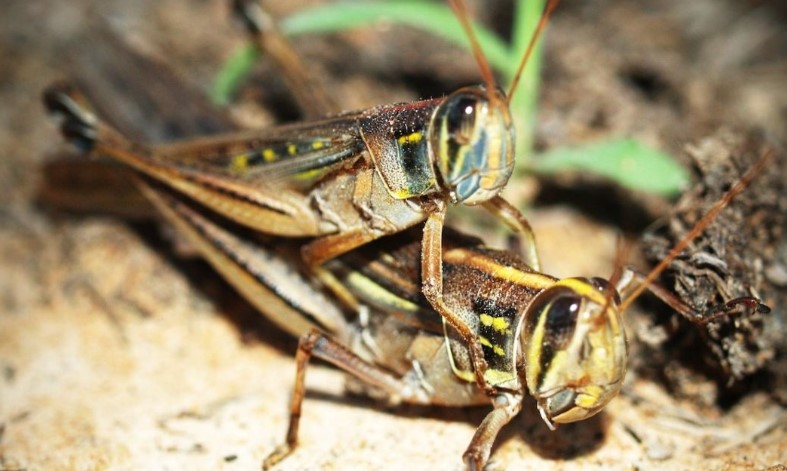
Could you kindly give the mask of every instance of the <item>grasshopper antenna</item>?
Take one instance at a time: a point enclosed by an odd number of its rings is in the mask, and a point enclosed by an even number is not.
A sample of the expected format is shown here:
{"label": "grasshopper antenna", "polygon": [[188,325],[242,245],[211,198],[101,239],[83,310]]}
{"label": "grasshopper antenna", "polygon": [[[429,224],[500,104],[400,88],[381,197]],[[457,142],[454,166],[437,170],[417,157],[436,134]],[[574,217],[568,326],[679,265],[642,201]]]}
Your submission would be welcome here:
{"label": "grasshopper antenna", "polygon": [[497,86],[490,66],[481,48],[470,21],[470,17],[466,4],[461,0],[448,0],[467,36],[470,43],[473,54],[480,69],[481,74],[487,88],[491,100],[495,100],[495,95],[494,91]]}
{"label": "grasshopper antenna", "polygon": [[622,234],[618,232],[616,243],[616,251],[612,274],[608,280],[609,289],[606,290],[605,297],[605,301],[602,312],[606,312],[617,292],[614,288],[624,275],[624,266],[628,257],[630,246],[625,240]]}
{"label": "grasshopper antenna", "polygon": [[[697,237],[701,234],[723,209],[737,196],[745,190],[766,165],[774,153],[773,149],[769,149],[763,155],[747,173],[742,177],[738,181],[697,223],[686,236],[675,245],[664,259],[646,275],[642,281],[626,298],[619,308],[622,313],[636,298],[642,294],[683,250]],[[759,310],[765,308],[762,304],[755,307]]]}
{"label": "grasshopper antenna", "polygon": [[536,42],[542,33],[552,13],[559,2],[559,0],[548,0],[535,31],[530,40],[525,53],[518,67],[507,93],[507,105],[511,103],[513,94],[515,93],[523,71],[534,49]]}

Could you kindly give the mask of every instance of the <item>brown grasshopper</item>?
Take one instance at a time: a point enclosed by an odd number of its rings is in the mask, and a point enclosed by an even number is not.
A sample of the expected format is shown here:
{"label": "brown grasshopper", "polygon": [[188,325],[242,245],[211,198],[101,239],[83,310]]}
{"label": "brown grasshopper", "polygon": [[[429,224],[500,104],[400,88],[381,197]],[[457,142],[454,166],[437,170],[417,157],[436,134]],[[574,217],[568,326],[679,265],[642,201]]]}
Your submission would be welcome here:
{"label": "brown grasshopper", "polygon": [[700,314],[652,281],[761,169],[766,160],[762,159],[695,227],[647,277],[627,268],[610,280],[599,278],[556,278],[531,269],[517,253],[487,248],[477,239],[448,230],[443,258],[447,304],[471,323],[476,336],[482,344],[489,375],[496,381],[491,395],[475,380],[469,348],[453,327],[442,321],[420,290],[420,236],[412,229],[395,238],[385,238],[328,262],[325,268],[361,302],[361,311],[346,313],[332,291],[323,289],[318,280],[292,268],[301,264],[296,243],[247,233],[180,196],[149,182],[141,185],[149,199],[229,282],[270,318],[293,333],[302,332],[296,357],[297,371],[286,443],[269,455],[263,466],[266,470],[285,457],[296,447],[305,387],[306,365],[314,355],[358,378],[368,394],[393,402],[460,407],[492,403],[494,408],[479,425],[463,457],[470,470],[483,469],[499,430],[518,414],[527,391],[536,399],[539,412],[549,428],[594,416],[620,391],[626,371],[627,344],[622,315],[635,298],[646,288],[695,324],[702,325],[719,317],[736,314],[741,308],[766,312],[770,309],[752,297],[737,298]]}
{"label": "brown grasshopper", "polygon": [[[298,242],[265,237],[238,225],[146,176],[139,176],[139,184],[147,196],[204,257],[259,310],[294,335],[302,337],[297,357],[298,371],[286,444],[270,456],[265,464],[270,467],[295,447],[304,391],[305,368],[311,355],[327,360],[361,380],[375,394],[394,401],[451,406],[467,406],[492,402],[494,408],[480,426],[463,456],[469,467],[477,470],[487,462],[498,431],[517,414],[527,391],[535,397],[541,414],[548,426],[580,420],[598,412],[619,392],[625,372],[626,342],[621,318],[623,310],[644,289],[648,289],[698,325],[743,306],[765,310],[754,298],[740,298],[705,313],[698,313],[652,282],[660,268],[646,278],[629,270],[609,281],[601,279],[557,279],[534,270],[516,253],[485,248],[478,240],[448,231],[442,259],[445,269],[445,303],[470,326],[479,343],[495,385],[491,395],[476,381],[469,345],[450,324],[446,324],[421,292],[421,238],[418,230],[410,230],[395,238],[386,238],[328,262],[324,268],[360,302],[361,312],[348,311],[331,290],[325,291],[300,259]],[[718,210],[752,179],[753,170],[722,201]],[[714,209],[680,245],[685,245],[714,217]],[[79,104],[78,98],[69,95],[70,105]],[[82,112],[73,105],[64,111]],[[675,258],[679,246],[666,259]]]}
{"label": "brown grasshopper", "polygon": [[[514,164],[514,131],[506,96],[495,84],[493,76],[475,40],[465,8],[458,0],[450,1],[470,39],[486,85],[463,88],[445,97],[401,104],[386,105],[300,123],[154,146],[133,143],[99,120],[77,93],[67,88],[52,87],[45,95],[46,106],[67,116],[63,124],[64,134],[85,152],[114,159],[242,225],[267,234],[290,237],[317,237],[301,249],[307,265],[314,268],[333,258],[386,235],[393,234],[425,221],[421,256],[423,292],[431,304],[468,344],[478,381],[490,389],[495,379],[487,375],[482,346],[473,334],[472,325],[447,306],[443,298],[442,233],[447,207],[456,204],[481,205],[507,225],[523,240],[529,266],[540,269],[532,231],[523,215],[499,195],[511,176]],[[254,3],[237,2],[253,32],[263,42],[270,44],[271,29]],[[538,35],[557,1],[549,2],[519,66],[522,70]]]}

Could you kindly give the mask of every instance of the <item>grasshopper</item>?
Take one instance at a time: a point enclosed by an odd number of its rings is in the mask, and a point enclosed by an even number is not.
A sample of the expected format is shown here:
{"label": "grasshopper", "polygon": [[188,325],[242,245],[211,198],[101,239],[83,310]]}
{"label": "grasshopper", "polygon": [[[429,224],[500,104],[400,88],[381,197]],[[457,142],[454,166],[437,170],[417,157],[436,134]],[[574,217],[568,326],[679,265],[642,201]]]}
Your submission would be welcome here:
{"label": "grasshopper", "polygon": [[[296,389],[291,402],[291,417],[286,443],[270,455],[265,464],[268,468],[287,455],[296,444],[305,386],[305,372],[310,356],[322,358],[355,376],[370,388],[370,392],[396,402],[466,407],[491,402],[494,408],[479,426],[463,457],[470,469],[480,469],[488,461],[497,432],[519,412],[525,395],[529,390],[548,426],[581,420],[597,413],[619,392],[626,369],[626,341],[622,321],[623,310],[646,288],[698,325],[736,310],[740,306],[761,310],[768,309],[753,298],[739,298],[706,312],[699,314],[653,282],[662,267],[645,277],[629,269],[613,279],[557,279],[539,272],[517,253],[486,248],[477,240],[449,231],[441,258],[444,268],[445,303],[468,324],[482,351],[493,390],[478,381],[471,348],[461,333],[443,318],[420,289],[423,267],[419,262],[423,241],[416,229],[407,231],[399,239],[386,238],[327,262],[324,269],[360,302],[361,311],[349,312],[333,290],[325,290],[299,256],[300,246],[296,241],[270,238],[231,223],[199,201],[194,201],[145,174],[138,176],[140,187],[158,209],[230,283],[262,312],[291,333],[301,337],[297,357]],[[52,98],[59,98],[57,109],[68,114],[63,129],[78,144],[83,144],[92,116],[77,95],[62,88]],[[714,211],[665,259],[667,264],[713,217]],[[751,179],[760,165],[741,180],[721,203],[728,203]]]}
{"label": "grasshopper", "polygon": [[[430,303],[469,345],[478,382],[491,388],[495,378],[488,377],[482,347],[474,335],[470,323],[448,307],[443,297],[442,230],[448,207],[455,204],[480,205],[513,229],[526,253],[529,266],[540,268],[532,231],[523,214],[499,195],[511,176],[514,168],[514,130],[506,96],[498,87],[474,37],[465,8],[458,0],[451,2],[467,34],[484,77],[484,85],[463,88],[445,97],[401,104],[385,105],[282,126],[152,146],[132,142],[103,122],[70,90],[53,88],[46,95],[47,106],[72,118],[62,124],[64,133],[85,152],[114,159],[250,229],[274,236],[315,238],[300,250],[307,265],[324,277],[331,276],[316,268],[333,258],[379,238],[424,222],[422,252],[422,288]],[[236,4],[260,43],[279,45],[284,43],[268,23],[259,5],[242,0]],[[549,2],[519,66],[521,70],[557,1]],[[334,112],[324,99],[315,99],[313,104]],[[300,76],[304,73],[285,66],[291,75]],[[354,300],[344,292],[345,301],[353,305]]]}
{"label": "grasshopper", "polygon": [[495,378],[495,391],[490,395],[474,378],[469,348],[450,324],[444,323],[420,290],[420,233],[412,229],[395,238],[384,238],[326,263],[325,268],[362,303],[363,310],[348,313],[333,291],[324,289],[317,278],[308,276],[298,255],[298,245],[290,240],[265,237],[240,229],[181,196],[143,178],[141,188],[162,214],[197,248],[204,258],[263,313],[293,333],[301,333],[296,359],[297,371],[286,442],[269,455],[263,466],[266,470],[287,456],[296,446],[305,388],[305,373],[310,357],[316,356],[340,368],[359,380],[368,394],[391,402],[463,407],[492,403],[493,408],[477,429],[463,457],[468,469],[483,469],[499,431],[520,412],[526,393],[534,396],[540,414],[549,428],[594,416],[619,393],[626,373],[627,343],[622,317],[624,311],[646,288],[696,325],[703,325],[719,317],[734,314],[741,309],[768,312],[769,308],[752,297],[737,298],[702,313],[695,311],[653,280],[738,192],[742,191],[766,163],[763,158],[647,277],[629,268],[608,280],[600,278],[556,278],[531,269],[518,253],[487,248],[477,239],[447,230],[444,254],[446,301],[451,308],[474,320],[473,330],[483,345],[489,373]]}

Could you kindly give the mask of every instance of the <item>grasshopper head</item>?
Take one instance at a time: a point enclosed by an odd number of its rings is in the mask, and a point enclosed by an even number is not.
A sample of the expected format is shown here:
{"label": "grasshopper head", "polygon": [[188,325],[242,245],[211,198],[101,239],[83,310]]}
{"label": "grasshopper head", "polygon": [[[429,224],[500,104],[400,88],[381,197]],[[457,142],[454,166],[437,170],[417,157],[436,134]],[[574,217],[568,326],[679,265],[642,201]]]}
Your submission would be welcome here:
{"label": "grasshopper head", "polygon": [[449,193],[452,203],[478,204],[488,200],[497,195],[509,180],[514,168],[514,131],[507,103],[502,91],[496,89],[489,93],[482,87],[465,87],[450,95],[435,109],[429,135],[429,144],[435,160],[435,170],[443,190]]}
{"label": "grasshopper head", "polygon": [[603,279],[567,278],[538,294],[528,308],[522,338],[525,366],[525,376],[528,389],[538,402],[539,411],[549,427],[554,428],[554,423],[567,423],[582,420],[599,412],[620,390],[626,369],[627,347],[619,309],[620,299],[616,291]]}

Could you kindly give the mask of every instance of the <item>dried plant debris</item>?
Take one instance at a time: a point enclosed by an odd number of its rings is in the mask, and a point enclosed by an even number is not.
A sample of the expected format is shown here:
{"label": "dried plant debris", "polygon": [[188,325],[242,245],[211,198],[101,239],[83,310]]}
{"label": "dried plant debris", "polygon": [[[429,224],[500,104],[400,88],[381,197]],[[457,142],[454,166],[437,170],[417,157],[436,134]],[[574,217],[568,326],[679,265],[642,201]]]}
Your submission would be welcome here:
{"label": "dried plant debris", "polygon": [[[696,333],[719,367],[717,379],[731,383],[764,369],[783,347],[785,329],[784,314],[786,292],[784,278],[778,275],[785,272],[785,225],[787,217],[787,168],[782,150],[773,148],[775,158],[770,159],[767,168],[717,218],[672,264],[663,276],[662,282],[673,289],[685,302],[701,312],[740,296],[757,296],[773,309],[771,313],[749,312],[745,309],[709,322]],[[686,148],[693,162],[698,184],[681,197],[669,219],[648,230],[644,238],[646,256],[654,262],[664,258],[669,250],[769,148],[761,139],[723,130]],[[698,329],[685,322],[677,329]],[[696,345],[692,345],[692,355],[696,357]]]}

